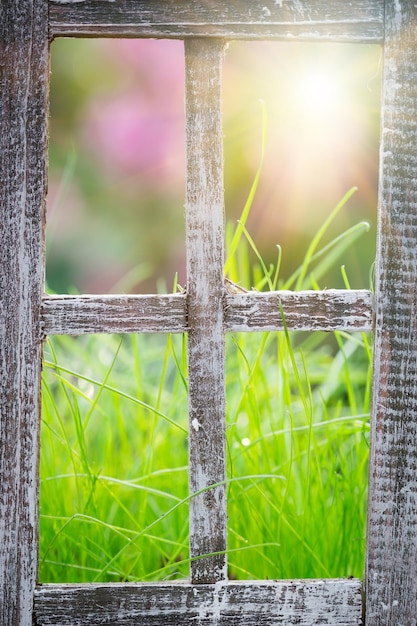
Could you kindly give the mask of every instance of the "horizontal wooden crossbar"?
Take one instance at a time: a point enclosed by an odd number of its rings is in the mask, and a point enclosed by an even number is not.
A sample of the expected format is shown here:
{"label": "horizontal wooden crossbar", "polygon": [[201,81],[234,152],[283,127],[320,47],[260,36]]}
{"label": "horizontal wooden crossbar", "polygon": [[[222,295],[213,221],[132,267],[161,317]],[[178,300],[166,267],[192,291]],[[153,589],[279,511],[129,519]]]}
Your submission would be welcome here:
{"label": "horizontal wooden crossbar", "polygon": [[224,582],[211,585],[194,585],[179,583],[61,585],[43,585],[38,587],[35,593],[35,613],[37,626],[83,626],[108,625],[131,626],[140,624],[144,626],[192,626],[269,626],[281,624],[287,626],[310,626],[329,623],[333,626],[357,626],[362,623],[361,581],[354,579],[325,579],[317,580],[239,582]]}
{"label": "horizontal wooden crossbar", "polygon": [[357,331],[368,331],[372,329],[373,309],[373,294],[366,290],[329,290],[325,291],[305,291],[249,292],[245,294],[225,295],[225,326],[227,331],[250,331],[283,330],[284,325],[283,318],[289,330],[313,330],[332,331],[336,330]]}
{"label": "horizontal wooden crossbar", "polygon": [[[368,331],[372,329],[373,319],[373,294],[365,290],[329,290],[325,291],[300,291],[254,292],[224,295],[224,317],[225,331],[246,332],[273,330],[284,330],[283,316],[289,330],[356,331]],[[187,332],[187,299],[185,294],[166,295],[106,296],[45,296],[42,303],[42,335],[65,334],[162,332],[167,333],[178,333]]]}
{"label": "horizontal wooden crossbar", "polygon": [[201,2],[197,0],[161,0],[152,3],[140,0],[49,0],[50,37],[61,36],[158,37],[181,38],[200,36],[230,39],[240,38],[245,39],[258,38],[343,41],[358,42],[382,42],[384,35],[384,0],[353,0],[347,4],[344,0],[317,0],[313,3],[302,0],[291,2],[287,0],[266,0],[260,3],[249,0],[235,0],[231,2]]}
{"label": "horizontal wooden crossbar", "polygon": [[103,295],[58,296],[44,297],[42,304],[42,331],[44,335],[57,334],[119,333],[158,332],[181,333],[187,330],[186,313],[186,300],[184,294],[171,294],[169,295],[144,295],[130,296],[126,295],[109,296]]}

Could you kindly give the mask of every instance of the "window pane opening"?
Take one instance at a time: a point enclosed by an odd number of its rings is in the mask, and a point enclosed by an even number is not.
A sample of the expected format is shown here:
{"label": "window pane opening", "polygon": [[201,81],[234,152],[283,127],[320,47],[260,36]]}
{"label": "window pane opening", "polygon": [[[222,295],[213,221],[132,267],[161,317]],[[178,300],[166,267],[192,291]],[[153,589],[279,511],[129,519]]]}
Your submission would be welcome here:
{"label": "window pane opening", "polygon": [[178,271],[180,284],[185,282],[184,215],[185,166],[184,161],[184,55],[182,42],[164,40],[58,39],[52,45],[51,66],[50,168],[49,181],[46,275],[48,290],[57,293],[144,293],[171,292]]}
{"label": "window pane opening", "polygon": [[179,335],[160,336],[138,335],[93,335],[75,338],[67,336],[50,338],[45,346],[41,438],[41,477],[40,582],[124,582],[140,580],[170,580],[187,577],[189,568],[188,517],[187,392],[184,337]]}
{"label": "window pane opening", "polygon": [[[229,243],[239,218],[245,220],[244,208],[252,191],[251,207],[245,225],[257,251],[250,245],[248,257],[238,268],[234,259],[227,266],[229,278],[247,288],[271,290],[271,282],[255,271],[261,255],[267,269],[277,264],[277,244],[282,250],[277,286],[291,289],[344,288],[347,282],[339,268],[345,264],[351,288],[369,288],[369,268],[375,259],[376,217],[379,141],[381,74],[380,70],[381,48],[375,45],[280,42],[231,42],[225,57],[224,70],[225,185]],[[316,236],[339,204],[343,204],[320,238],[315,254],[336,239],[338,243],[332,247],[326,264],[321,256],[310,259],[308,275],[302,280],[294,276]],[[255,184],[259,167],[259,182]]]}
{"label": "window pane opening", "polygon": [[255,579],[361,577],[364,568],[371,373],[371,354],[370,339],[367,335],[334,333],[338,349],[334,355],[324,333],[271,333],[228,335],[227,340],[227,428],[228,476],[233,479],[228,487],[228,510],[229,574],[231,578]]}

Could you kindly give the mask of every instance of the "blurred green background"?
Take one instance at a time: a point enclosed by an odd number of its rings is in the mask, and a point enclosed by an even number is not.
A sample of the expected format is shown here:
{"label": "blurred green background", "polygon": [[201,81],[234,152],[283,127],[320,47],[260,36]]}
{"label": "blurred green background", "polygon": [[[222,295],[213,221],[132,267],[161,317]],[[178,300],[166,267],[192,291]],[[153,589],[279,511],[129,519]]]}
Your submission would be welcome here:
{"label": "blurred green background", "polygon": [[[95,293],[170,291],[177,271],[180,284],[185,284],[184,165],[184,77],[183,45],[180,41],[85,39],[58,39],[52,43],[50,160],[47,237],[47,282],[49,291]],[[247,228],[267,263],[276,259],[276,244],[283,248],[281,274],[284,279],[299,265],[313,235],[350,187],[359,187],[327,234],[328,238],[361,220],[369,221],[371,230],[349,249],[319,287],[343,287],[339,264],[345,264],[352,288],[369,287],[369,270],[375,254],[380,88],[380,47],[368,45],[259,42],[232,42],[225,54],[224,68],[225,201],[227,219],[236,222],[242,212],[260,161],[263,129],[260,99],[264,101],[267,117],[265,160]]]}

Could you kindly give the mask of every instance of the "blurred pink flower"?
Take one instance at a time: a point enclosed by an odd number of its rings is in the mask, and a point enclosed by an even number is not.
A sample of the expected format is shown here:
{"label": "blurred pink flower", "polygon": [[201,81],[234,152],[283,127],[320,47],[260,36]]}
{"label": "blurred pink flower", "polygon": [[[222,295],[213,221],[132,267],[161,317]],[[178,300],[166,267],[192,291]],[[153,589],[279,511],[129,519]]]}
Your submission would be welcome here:
{"label": "blurred pink flower", "polygon": [[184,139],[183,54],[180,42],[137,40],[120,40],[112,43],[107,49],[116,70],[121,72],[133,67],[133,80],[129,81],[129,87],[121,93],[108,92],[104,96],[97,95],[90,100],[84,113],[83,140],[99,165],[109,172],[140,175],[142,181],[151,185],[171,185],[176,181],[184,181]]}
{"label": "blurred pink flower", "polygon": [[169,183],[177,176],[179,168],[183,172],[184,153],[183,116],[157,111],[157,104],[144,100],[140,93],[128,93],[105,101],[92,100],[85,118],[84,138],[89,150],[106,169],[116,169],[128,174],[141,174],[153,184],[155,179],[167,178]]}
{"label": "blurred pink flower", "polygon": [[174,40],[124,39],[111,40],[111,47],[107,40],[103,40],[103,53],[110,55],[109,60],[116,66],[118,71],[123,72],[131,71],[132,80],[137,80],[140,87],[146,94],[159,100],[169,106],[172,99],[181,98],[184,90],[184,55],[183,42]]}

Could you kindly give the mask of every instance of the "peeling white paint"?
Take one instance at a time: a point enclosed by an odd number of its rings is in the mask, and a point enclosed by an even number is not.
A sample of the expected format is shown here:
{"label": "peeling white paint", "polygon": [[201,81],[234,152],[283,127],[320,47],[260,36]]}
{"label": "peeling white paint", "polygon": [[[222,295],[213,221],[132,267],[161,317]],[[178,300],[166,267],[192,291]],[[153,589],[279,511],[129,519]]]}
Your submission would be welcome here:
{"label": "peeling white paint", "polygon": [[[324,580],[295,581],[223,582],[196,586],[180,583],[141,584],[128,586],[119,584],[63,585],[42,585],[36,592],[35,607],[39,622],[44,626],[57,623],[66,626],[74,623],[74,616],[91,616],[98,623],[146,623],[146,617],[158,615],[161,623],[180,624],[204,624],[214,626],[223,622],[226,616],[229,623],[244,624],[250,626],[281,624],[288,626],[308,626],[312,624],[331,624],[335,626],[356,626],[361,623],[362,606],[361,599],[361,582],[357,580]],[[102,600],[106,597],[110,599],[108,605]]]}
{"label": "peeling white paint", "polygon": [[302,1],[300,0],[293,0],[294,9],[304,18],[305,12],[304,5]]}
{"label": "peeling white paint", "polygon": [[[268,4],[238,1],[233,4],[232,18],[228,2],[198,3],[185,3],[175,0],[169,3],[169,10],[165,2],[151,2],[144,13],[142,2],[130,2],[122,13],[118,8],[119,3],[112,0],[97,2],[93,0],[58,0],[51,3],[50,24],[51,36],[127,36],[161,37],[197,36],[224,37],[229,24],[234,36],[262,36],[258,29],[261,23],[267,37],[296,38],[300,40],[319,39],[356,42],[360,39],[364,41],[380,43],[384,33],[382,2],[366,2],[362,0],[347,3],[318,0],[312,3],[305,0],[273,0]],[[285,15],[280,24],[279,15],[285,3]],[[271,29],[271,13],[274,18]],[[281,28],[285,23],[285,35]],[[301,31],[300,24],[304,27]]]}
{"label": "peeling white paint", "polygon": [[194,418],[191,423],[193,428],[196,432],[198,432],[201,426],[200,422],[196,419],[198,418]]}
{"label": "peeling white paint", "polygon": [[[224,290],[223,268],[224,256],[223,142],[221,83],[221,70],[223,58],[223,43],[207,40],[186,41],[186,85],[187,181],[186,214],[187,278],[188,365],[189,415],[191,429],[189,442],[190,490],[195,493],[225,479],[225,411],[223,298]],[[225,485],[208,489],[190,500],[190,551],[192,557],[226,550],[227,522]],[[227,570],[225,553],[193,561],[191,565],[191,581],[209,583],[226,577]]]}

